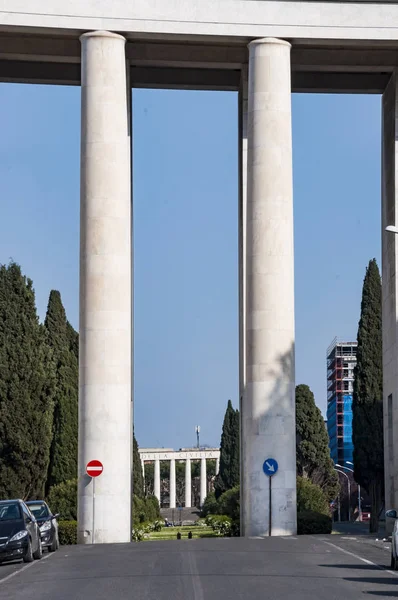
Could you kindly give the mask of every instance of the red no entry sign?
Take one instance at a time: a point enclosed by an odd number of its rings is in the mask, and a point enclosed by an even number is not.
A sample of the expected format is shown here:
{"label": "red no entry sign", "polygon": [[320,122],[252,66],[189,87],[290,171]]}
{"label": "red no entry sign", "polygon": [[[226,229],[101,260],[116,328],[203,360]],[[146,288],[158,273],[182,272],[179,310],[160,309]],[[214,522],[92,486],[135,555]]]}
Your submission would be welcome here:
{"label": "red no entry sign", "polygon": [[98,477],[103,471],[103,466],[101,462],[97,460],[93,460],[88,463],[86,467],[86,471],[89,476],[93,478]]}

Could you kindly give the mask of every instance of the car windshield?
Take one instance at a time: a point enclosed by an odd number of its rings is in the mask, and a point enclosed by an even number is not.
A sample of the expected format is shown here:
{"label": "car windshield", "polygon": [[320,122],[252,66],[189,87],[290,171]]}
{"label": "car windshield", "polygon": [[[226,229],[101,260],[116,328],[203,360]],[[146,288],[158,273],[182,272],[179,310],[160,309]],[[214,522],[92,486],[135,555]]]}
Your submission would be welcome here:
{"label": "car windshield", "polygon": [[0,503],[0,522],[5,521],[21,520],[21,513],[20,509],[19,504],[15,503]]}
{"label": "car windshield", "polygon": [[33,514],[36,518],[45,518],[49,516],[50,515],[49,511],[47,507],[44,503],[39,503],[33,504],[29,503],[28,505],[29,509]]}

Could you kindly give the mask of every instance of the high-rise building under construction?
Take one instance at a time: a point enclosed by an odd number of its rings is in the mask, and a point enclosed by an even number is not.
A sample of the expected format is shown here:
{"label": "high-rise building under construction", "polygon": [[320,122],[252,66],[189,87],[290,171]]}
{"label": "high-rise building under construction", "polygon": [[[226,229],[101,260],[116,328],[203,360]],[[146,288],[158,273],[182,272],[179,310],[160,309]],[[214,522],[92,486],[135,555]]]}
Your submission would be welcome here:
{"label": "high-rise building under construction", "polygon": [[354,374],[357,357],[357,342],[351,342],[339,341],[336,337],[327,349],[327,424],[331,457],[335,463],[342,465],[353,461],[352,422],[352,409]]}

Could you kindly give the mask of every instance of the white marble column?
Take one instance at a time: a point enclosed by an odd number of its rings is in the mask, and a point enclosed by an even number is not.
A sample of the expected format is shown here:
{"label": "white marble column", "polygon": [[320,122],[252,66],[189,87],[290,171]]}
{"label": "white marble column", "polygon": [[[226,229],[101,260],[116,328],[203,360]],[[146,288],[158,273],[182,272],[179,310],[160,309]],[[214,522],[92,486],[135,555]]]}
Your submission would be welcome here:
{"label": "white marble column", "polygon": [[[132,352],[131,329],[131,204],[130,131],[126,75],[125,40],[122,36],[107,32],[86,33],[80,38],[82,50],[81,85],[81,199],[80,224],[79,423],[78,496],[78,543],[92,543],[94,529],[96,543],[129,542],[131,538],[131,362]],[[94,458],[103,462],[104,472],[96,479],[95,520],[93,524],[93,483],[85,473],[86,463]]]}
{"label": "white marble column", "polygon": [[204,502],[207,495],[207,477],[206,462],[206,458],[201,458],[201,462],[200,483],[200,506],[202,506]]}
{"label": "white marble column", "polygon": [[191,496],[191,459],[187,457],[185,464],[185,506],[186,508],[190,508],[192,503]]}
{"label": "white marble column", "polygon": [[[398,178],[397,174],[398,154],[398,72],[394,71],[382,97],[382,317],[383,339],[383,407],[385,498],[386,508],[396,508],[398,504],[398,458],[397,454],[398,442],[398,412],[396,408],[398,399],[398,372],[397,368],[398,356],[398,235],[384,231],[387,225],[398,225]],[[386,533],[391,535],[394,522],[390,519],[386,519]]]}
{"label": "white marble column", "polygon": [[160,461],[159,459],[155,459],[154,476],[154,494],[158,500],[160,505],[161,502],[160,483]]}
{"label": "white marble column", "polygon": [[215,474],[217,475],[219,473],[220,463],[220,458],[217,458],[216,461],[216,465]]}
{"label": "white marble column", "polygon": [[176,506],[176,470],[175,459],[171,459],[170,462],[170,471],[169,494],[169,507],[171,508],[175,508]]}
{"label": "white marble column", "polygon": [[280,469],[273,479],[272,504],[273,508],[272,535],[296,534],[296,479],[294,349],[294,281],[291,90],[290,45],[284,41],[270,38],[252,41],[249,45],[248,139],[246,226],[245,359],[246,390],[242,403],[242,475],[243,515],[242,526],[244,536],[260,536],[268,534],[268,480],[263,471],[263,463],[268,458],[277,459]]}
{"label": "white marble column", "polygon": [[[248,65],[242,65],[240,86],[239,93],[239,126],[238,133],[239,137],[238,141],[239,157],[239,202],[238,211],[239,259],[239,400],[240,422],[240,431],[243,430],[242,420],[244,401],[246,390],[246,276],[246,234],[247,184],[247,139],[248,109]],[[244,501],[242,476],[243,478],[242,437],[240,435],[240,518],[242,532],[243,527]]]}

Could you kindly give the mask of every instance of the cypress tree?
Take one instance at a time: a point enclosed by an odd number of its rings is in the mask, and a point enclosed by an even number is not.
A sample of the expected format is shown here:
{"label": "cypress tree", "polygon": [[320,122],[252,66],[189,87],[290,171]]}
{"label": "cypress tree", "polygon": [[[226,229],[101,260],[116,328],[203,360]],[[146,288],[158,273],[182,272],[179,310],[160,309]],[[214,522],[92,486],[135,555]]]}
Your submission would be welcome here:
{"label": "cypress tree", "polygon": [[354,468],[354,479],[369,493],[371,500],[371,510],[370,533],[377,532],[379,515],[383,503],[384,487],[383,415],[382,334],[382,299],[381,280],[377,263],[374,259],[369,262],[364,279],[362,294],[361,309],[357,339],[358,344],[357,353],[357,364],[354,371],[353,420]]}
{"label": "cypress tree", "polygon": [[19,497],[25,499],[43,497],[48,466],[52,432],[53,400],[55,377],[51,351],[46,342],[45,328],[39,323],[35,303],[35,296],[31,280],[22,275],[20,267],[12,262],[8,266],[0,265],[0,498]]}
{"label": "cypress tree", "polygon": [[144,498],[144,483],[141,463],[138,444],[134,432],[133,435],[133,495],[134,495],[140,498]]}
{"label": "cypress tree", "polygon": [[67,320],[60,293],[53,289],[50,294],[45,322],[48,342],[52,350],[56,369],[56,388],[53,427],[53,437],[51,446],[47,485],[47,490],[52,486],[73,479],[77,477],[78,416],[78,360],[72,346],[78,334],[72,335],[71,326]]}
{"label": "cypress tree", "polygon": [[229,400],[224,418],[220,448],[220,464],[219,473],[216,477],[214,486],[216,498],[220,497],[222,493],[240,484],[240,457],[239,434],[239,410],[235,410],[232,405],[231,400]]}
{"label": "cypress tree", "polygon": [[72,351],[78,361],[79,349],[79,335],[77,331],[72,326],[68,320],[67,323],[67,332],[69,343],[69,347],[71,351]]}
{"label": "cypress tree", "polygon": [[309,479],[321,488],[329,500],[335,499],[339,488],[338,476],[336,472],[330,455],[328,435],[320,409],[316,406],[314,396],[309,386],[301,384],[296,387],[295,397],[296,401],[296,459],[297,475]]}

